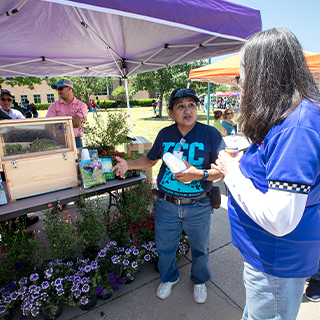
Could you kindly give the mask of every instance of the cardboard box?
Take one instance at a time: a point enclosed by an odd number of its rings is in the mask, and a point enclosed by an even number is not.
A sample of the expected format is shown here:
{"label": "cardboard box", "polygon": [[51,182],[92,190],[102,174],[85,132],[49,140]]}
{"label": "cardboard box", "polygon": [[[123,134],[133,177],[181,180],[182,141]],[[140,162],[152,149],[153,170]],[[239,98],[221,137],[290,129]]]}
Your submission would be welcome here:
{"label": "cardboard box", "polygon": [[[137,155],[137,159],[147,155],[148,151],[152,148],[152,144],[147,138],[139,136],[135,136],[133,141],[127,144],[124,144],[124,148],[125,152],[130,152]],[[141,170],[142,174],[146,175],[147,179],[151,181],[152,179],[152,168],[150,168],[146,170]]]}

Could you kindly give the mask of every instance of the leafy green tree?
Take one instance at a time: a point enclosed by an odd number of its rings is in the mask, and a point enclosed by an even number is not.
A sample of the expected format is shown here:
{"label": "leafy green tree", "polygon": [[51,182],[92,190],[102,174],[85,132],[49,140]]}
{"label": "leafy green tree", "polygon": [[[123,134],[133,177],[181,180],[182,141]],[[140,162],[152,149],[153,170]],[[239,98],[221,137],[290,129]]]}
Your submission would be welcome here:
{"label": "leafy green tree", "polygon": [[[160,92],[160,97],[159,113],[162,117],[162,111],[163,99],[165,96],[167,101],[172,90],[176,88],[183,87],[187,87],[189,77],[189,73],[191,69],[197,68],[202,66],[207,63],[204,61],[197,61],[195,62],[187,63],[157,70],[136,75],[130,78],[130,82],[135,92],[144,90],[150,92]],[[191,82],[189,87],[197,90],[204,91],[202,88],[206,86],[206,83],[198,82]]]}
{"label": "leafy green tree", "polygon": [[60,76],[57,78],[50,78],[48,81],[49,85],[56,83],[59,79],[63,78],[68,79],[73,83],[73,88],[74,96],[78,99],[84,102],[88,105],[89,103],[89,98],[91,94],[98,94],[107,91],[107,87],[109,87],[113,85],[115,81],[115,78],[95,77],[66,77]]}
{"label": "leafy green tree", "polygon": [[4,84],[9,85],[12,87],[17,86],[21,87],[22,86],[27,86],[30,90],[34,90],[34,86],[35,84],[39,84],[40,85],[43,80],[47,80],[46,79],[35,77],[9,77],[5,78],[0,78],[0,85]]}
{"label": "leafy green tree", "polygon": [[[120,100],[123,106],[126,100],[126,91],[124,86],[118,86],[111,94],[116,100]],[[128,87],[128,93],[130,99],[133,95],[132,91],[130,87]]]}

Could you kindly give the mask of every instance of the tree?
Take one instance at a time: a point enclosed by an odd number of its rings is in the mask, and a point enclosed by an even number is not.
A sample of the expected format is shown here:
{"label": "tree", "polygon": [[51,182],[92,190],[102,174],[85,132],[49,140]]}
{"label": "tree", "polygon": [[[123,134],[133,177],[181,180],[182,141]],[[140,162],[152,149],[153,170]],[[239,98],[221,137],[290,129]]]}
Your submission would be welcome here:
{"label": "tree", "polygon": [[[111,94],[114,98],[120,100],[123,107],[126,99],[126,91],[124,86],[118,86]],[[129,98],[131,98],[133,94],[130,88],[128,88],[128,92]]]}
{"label": "tree", "polygon": [[0,85],[4,84],[9,85],[12,87],[17,86],[29,86],[27,87],[31,90],[34,90],[34,84],[38,84],[40,85],[43,80],[47,80],[43,78],[33,77],[8,77],[6,78],[0,78]]}
{"label": "tree", "polygon": [[89,98],[91,94],[98,94],[104,92],[109,87],[113,85],[115,81],[115,78],[97,77],[65,77],[61,76],[57,78],[51,78],[48,80],[49,84],[56,83],[59,79],[63,78],[68,79],[73,83],[73,88],[74,96],[78,99],[84,102],[88,105],[89,103]]}
{"label": "tree", "polygon": [[[189,75],[190,70],[196,68],[200,67],[206,64],[206,62],[202,60],[202,61],[187,63],[180,65],[169,67],[157,70],[136,75],[130,78],[130,82],[135,92],[145,90],[149,92],[159,92],[160,96],[159,115],[162,116],[162,107],[164,95],[166,94],[167,101],[172,90],[181,87],[187,87]],[[206,83],[196,82],[191,82],[190,88],[198,89],[206,86]]]}

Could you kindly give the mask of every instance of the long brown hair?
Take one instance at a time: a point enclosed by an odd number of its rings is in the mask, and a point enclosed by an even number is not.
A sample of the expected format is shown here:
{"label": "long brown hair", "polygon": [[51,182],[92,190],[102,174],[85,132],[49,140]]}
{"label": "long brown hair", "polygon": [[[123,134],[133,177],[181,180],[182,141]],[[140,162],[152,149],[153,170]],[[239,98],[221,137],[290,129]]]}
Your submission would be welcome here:
{"label": "long brown hair", "polygon": [[245,135],[250,138],[252,142],[261,142],[272,127],[292,113],[299,104],[303,98],[309,99],[318,105],[320,97],[317,88],[317,86],[309,70],[300,44],[294,34],[288,30],[283,28],[275,28],[254,34],[245,44],[240,53],[241,68],[244,70],[244,79],[240,78],[240,84],[244,92],[241,102],[240,114],[238,119]]}

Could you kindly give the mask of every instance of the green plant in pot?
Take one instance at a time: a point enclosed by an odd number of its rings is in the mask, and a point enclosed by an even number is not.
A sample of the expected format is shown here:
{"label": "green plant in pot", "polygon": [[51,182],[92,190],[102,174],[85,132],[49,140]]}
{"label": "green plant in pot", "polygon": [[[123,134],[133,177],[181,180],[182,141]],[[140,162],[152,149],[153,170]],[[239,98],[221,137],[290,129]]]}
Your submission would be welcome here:
{"label": "green plant in pot", "polygon": [[105,206],[101,197],[98,197],[94,199],[86,199],[82,198],[81,203],[77,208],[78,218],[76,222],[76,227],[79,238],[83,256],[86,259],[94,260],[100,250],[100,246],[99,245],[100,241],[105,239],[106,235],[105,227],[104,222],[104,208]]}
{"label": "green plant in pot", "polygon": [[47,240],[49,240],[49,250],[52,258],[55,259],[70,260],[74,260],[80,252],[80,241],[79,237],[77,233],[75,221],[77,220],[77,215],[73,218],[70,213],[71,212],[61,210],[63,209],[59,202],[56,205],[48,204],[48,208],[43,211],[44,215],[44,222],[47,236]]}
{"label": "green plant in pot", "polygon": [[4,286],[9,281],[17,281],[22,277],[28,275],[43,259],[45,252],[45,248],[41,242],[40,243],[37,237],[37,233],[26,228],[26,224],[25,217],[18,217],[17,219],[4,221],[0,223],[0,257],[1,269],[0,286]]}
{"label": "green plant in pot", "polygon": [[130,131],[127,121],[127,114],[120,112],[108,112],[106,121],[103,117],[99,116],[94,118],[94,124],[87,123],[84,128],[84,135],[83,139],[85,144],[87,147],[97,149],[98,151],[109,150],[113,149],[117,146],[127,142]]}

